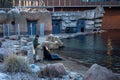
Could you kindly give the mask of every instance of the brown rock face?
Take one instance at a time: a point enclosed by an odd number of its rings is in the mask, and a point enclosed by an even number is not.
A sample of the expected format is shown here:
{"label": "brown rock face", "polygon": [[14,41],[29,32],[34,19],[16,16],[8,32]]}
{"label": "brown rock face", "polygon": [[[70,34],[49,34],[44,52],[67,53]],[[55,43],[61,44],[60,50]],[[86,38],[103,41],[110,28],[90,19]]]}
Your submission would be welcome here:
{"label": "brown rock face", "polygon": [[113,73],[111,72],[113,71],[111,71],[106,68],[96,64],[93,64],[90,68],[85,74],[83,80],[119,80],[119,78]]}
{"label": "brown rock face", "polygon": [[7,18],[7,16],[6,12],[2,11],[2,13],[0,10],[0,24],[6,22]]}

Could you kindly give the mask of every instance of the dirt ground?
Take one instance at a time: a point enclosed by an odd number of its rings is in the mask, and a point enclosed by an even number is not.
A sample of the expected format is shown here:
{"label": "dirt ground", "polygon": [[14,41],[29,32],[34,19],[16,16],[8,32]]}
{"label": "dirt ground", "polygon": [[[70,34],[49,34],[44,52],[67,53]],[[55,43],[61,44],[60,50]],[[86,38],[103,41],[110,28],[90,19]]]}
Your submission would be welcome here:
{"label": "dirt ground", "polygon": [[64,58],[64,60],[59,60],[53,61],[49,61],[37,62],[36,64],[40,65],[41,63],[46,65],[47,64],[59,63],[63,63],[64,67],[65,65],[66,70],[68,70],[74,72],[80,73],[82,75],[86,74],[84,73],[90,68],[88,67],[87,67],[80,63],[76,61],[74,61],[70,59]]}

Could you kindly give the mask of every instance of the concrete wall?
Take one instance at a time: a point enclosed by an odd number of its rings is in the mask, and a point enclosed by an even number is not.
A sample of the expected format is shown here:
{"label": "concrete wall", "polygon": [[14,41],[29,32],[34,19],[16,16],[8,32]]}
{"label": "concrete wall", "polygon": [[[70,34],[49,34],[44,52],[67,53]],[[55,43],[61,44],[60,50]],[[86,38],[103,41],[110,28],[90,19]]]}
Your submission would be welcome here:
{"label": "concrete wall", "polygon": [[44,12],[38,12],[40,11],[32,13],[28,11],[29,12],[21,12],[22,15],[26,18],[26,22],[29,21],[37,21],[36,27],[38,27],[36,29],[38,30],[36,31],[38,35],[40,32],[40,24],[43,23],[44,23],[44,31],[47,32],[51,33],[52,29],[51,19],[52,21],[51,16],[51,15],[48,11]]}

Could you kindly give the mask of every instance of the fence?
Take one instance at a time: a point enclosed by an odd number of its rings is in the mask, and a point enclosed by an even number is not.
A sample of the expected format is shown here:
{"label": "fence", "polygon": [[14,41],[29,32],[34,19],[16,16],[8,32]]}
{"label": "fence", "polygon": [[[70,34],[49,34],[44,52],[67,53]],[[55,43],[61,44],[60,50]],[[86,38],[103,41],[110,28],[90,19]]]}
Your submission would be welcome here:
{"label": "fence", "polygon": [[11,8],[15,6],[44,6],[48,7],[52,6],[57,7],[87,7],[88,6],[89,7],[98,5],[109,6],[107,7],[112,6],[120,6],[120,0],[73,0],[75,1],[71,0],[0,0],[0,8]]}
{"label": "fence", "polygon": [[49,6],[60,7],[90,7],[98,5],[109,6],[120,6],[120,1],[118,0],[97,0],[99,1],[95,0],[73,0],[75,1],[71,0],[42,0],[45,2],[45,6]]}
{"label": "fence", "polygon": [[[0,36],[2,37],[6,37],[14,35],[20,36],[23,35],[33,36],[37,34],[41,35],[39,36],[44,36],[44,23],[40,23],[42,24],[35,24],[35,26],[34,26],[31,24],[28,26],[26,31],[25,32],[21,31],[23,30],[21,26],[20,25],[20,24],[13,25],[11,24],[4,24],[0,25],[0,31],[1,35]],[[36,28],[36,29],[33,28],[37,27]]]}
{"label": "fence", "polygon": [[15,24],[14,26],[10,24],[3,24],[1,25],[0,26],[1,32],[1,36],[5,37],[13,35],[18,35],[19,37],[21,32],[20,31],[20,27],[18,23],[16,28]]}

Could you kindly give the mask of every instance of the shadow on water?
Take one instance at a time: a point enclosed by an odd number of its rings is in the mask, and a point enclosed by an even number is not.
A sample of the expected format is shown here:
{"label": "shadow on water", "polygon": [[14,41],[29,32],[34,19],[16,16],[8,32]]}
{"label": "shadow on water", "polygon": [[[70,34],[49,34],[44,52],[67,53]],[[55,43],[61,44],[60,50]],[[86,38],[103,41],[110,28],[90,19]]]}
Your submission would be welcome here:
{"label": "shadow on water", "polygon": [[56,52],[67,57],[69,57],[80,60],[82,62],[87,64],[91,64],[91,65],[95,63],[99,64],[100,65],[104,66],[112,70],[114,71],[112,72],[116,72],[120,73],[120,37],[119,33],[120,35],[120,30],[112,30],[108,31],[104,33],[99,34],[95,34],[81,35],[73,38],[67,39],[62,39],[62,40],[64,44],[65,48],[61,49],[63,50],[59,50]]}

